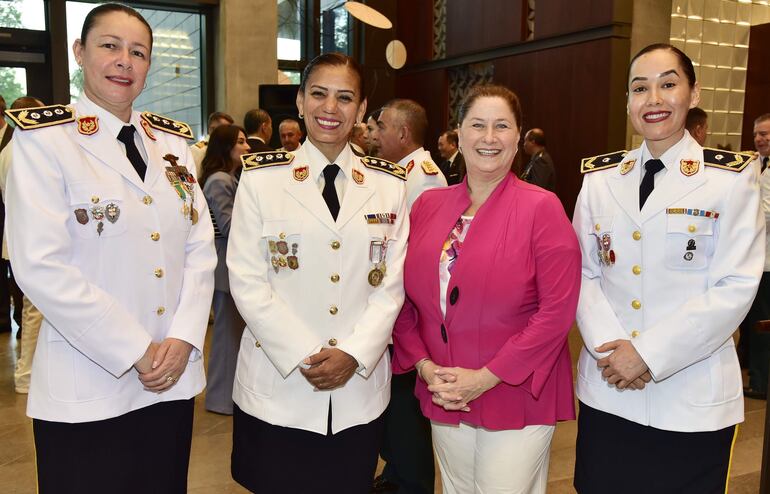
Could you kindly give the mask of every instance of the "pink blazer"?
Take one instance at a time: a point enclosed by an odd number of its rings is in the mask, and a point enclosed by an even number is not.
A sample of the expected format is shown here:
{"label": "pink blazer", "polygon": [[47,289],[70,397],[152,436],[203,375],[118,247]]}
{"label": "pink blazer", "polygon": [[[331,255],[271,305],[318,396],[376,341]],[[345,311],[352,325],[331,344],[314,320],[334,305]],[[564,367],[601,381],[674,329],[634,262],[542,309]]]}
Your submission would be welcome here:
{"label": "pink blazer", "polygon": [[439,260],[442,247],[453,225],[470,204],[466,183],[425,191],[414,204],[411,213],[411,228],[404,272],[407,299],[395,325],[393,371],[400,374],[411,370],[416,362],[426,357],[443,366],[477,369],[485,366],[503,381],[470,404],[471,412],[451,412],[433,404],[425,383],[418,378],[415,391],[425,416],[438,422],[456,424],[461,421],[494,430],[519,429],[529,425],[553,424],[559,420],[574,419],[573,383],[567,336],[575,318],[581,279],[581,254],[574,231],[558,199],[554,194],[522,181],[510,174],[495,190],[474,217],[453,270],[447,293],[446,317],[442,317],[439,300]]}

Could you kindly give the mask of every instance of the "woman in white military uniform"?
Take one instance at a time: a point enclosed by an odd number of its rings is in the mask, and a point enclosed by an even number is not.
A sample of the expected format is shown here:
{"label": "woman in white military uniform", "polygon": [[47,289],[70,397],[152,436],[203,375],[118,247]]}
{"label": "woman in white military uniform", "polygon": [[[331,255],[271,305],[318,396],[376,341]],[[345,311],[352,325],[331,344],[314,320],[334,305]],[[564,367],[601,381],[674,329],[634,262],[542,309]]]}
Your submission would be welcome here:
{"label": "woman in white military uniform", "polygon": [[742,378],[732,335],[751,305],[763,268],[764,223],[759,210],[758,167],[750,155],[701,148],[684,128],[687,111],[699,103],[699,90],[690,58],[671,45],[650,45],[632,59],[628,80],[628,110],[633,127],[645,138],[640,149],[583,159],[584,182],[575,210],[574,224],[583,252],[583,278],[577,320],[585,345],[579,358],[577,389],[580,405],[574,487],[582,494],[725,493],[730,457],[738,423],[743,420]]}
{"label": "woman in white military uniform", "polygon": [[33,418],[39,493],[186,493],[194,398],[205,386],[201,355],[214,283],[213,272],[217,262],[209,213],[190,166],[192,159],[184,137],[193,137],[188,125],[152,114],[132,111],[132,103],[143,88],[150,63],[153,32],[138,12],[122,5],[104,4],[89,12],[73,52],[84,73],[84,91],[77,104],[8,112],[20,130],[13,140],[14,163],[10,170],[7,201],[10,257],[20,286],[45,316],[34,361],[27,413]]}
{"label": "woman in white military uniform", "polygon": [[382,414],[389,400],[390,365],[386,350],[394,321],[403,302],[402,267],[408,233],[404,180],[407,176],[403,167],[377,159],[356,157],[346,142],[352,126],[363,118],[366,107],[361,68],[348,56],[332,53],[319,56],[305,67],[297,97],[298,110],[306,125],[308,138],[295,153],[278,152],[256,153],[244,156],[244,169],[236,196],[228,248],[231,293],[247,325],[242,338],[234,386],[233,477],[254,492],[361,494],[369,491],[376,466],[382,428]]}

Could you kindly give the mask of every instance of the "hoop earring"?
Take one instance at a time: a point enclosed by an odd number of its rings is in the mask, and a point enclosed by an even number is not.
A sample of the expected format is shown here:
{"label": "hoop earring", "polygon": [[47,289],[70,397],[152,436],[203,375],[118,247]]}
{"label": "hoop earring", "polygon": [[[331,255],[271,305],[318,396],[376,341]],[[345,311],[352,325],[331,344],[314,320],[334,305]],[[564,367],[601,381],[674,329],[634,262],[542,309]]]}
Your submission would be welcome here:
{"label": "hoop earring", "polygon": [[299,113],[298,116],[299,119],[302,120],[304,119],[304,117],[302,113]]}

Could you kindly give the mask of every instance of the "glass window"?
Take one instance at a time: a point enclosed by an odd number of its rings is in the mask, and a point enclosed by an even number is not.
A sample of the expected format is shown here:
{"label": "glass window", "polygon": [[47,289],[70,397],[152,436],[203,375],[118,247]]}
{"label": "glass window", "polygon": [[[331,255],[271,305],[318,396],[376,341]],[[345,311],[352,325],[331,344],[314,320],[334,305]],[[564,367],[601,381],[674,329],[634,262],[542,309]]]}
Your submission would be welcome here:
{"label": "glass window", "polygon": [[352,50],[351,41],[352,36],[351,29],[351,23],[347,12],[344,8],[344,1],[336,0],[321,0],[321,53],[332,52],[340,52],[350,55]]}
{"label": "glass window", "polygon": [[302,59],[302,37],[305,17],[304,0],[277,0],[278,13],[277,58],[280,60],[292,60],[297,61]]}
{"label": "glass window", "polygon": [[301,71],[289,70],[279,70],[278,79],[278,84],[300,84],[301,75]]}
{"label": "glass window", "polygon": [[4,0],[0,2],[0,27],[5,28],[16,28],[36,30],[44,30],[46,29],[44,0]]}
{"label": "glass window", "polygon": [[8,108],[18,98],[27,95],[27,76],[25,68],[13,67],[0,67],[0,93],[4,98]]}
{"label": "glass window", "polygon": [[[203,135],[201,100],[202,96],[201,75],[201,14],[194,13],[138,8],[153,29],[152,65],[146,81],[145,88],[136,100],[134,105],[137,110],[146,110],[162,114],[189,124],[197,135]],[[68,42],[70,46],[79,35],[85,15],[95,6],[91,3],[67,1]],[[72,101],[76,101],[82,89],[83,83],[82,73],[70,52],[69,64]]]}

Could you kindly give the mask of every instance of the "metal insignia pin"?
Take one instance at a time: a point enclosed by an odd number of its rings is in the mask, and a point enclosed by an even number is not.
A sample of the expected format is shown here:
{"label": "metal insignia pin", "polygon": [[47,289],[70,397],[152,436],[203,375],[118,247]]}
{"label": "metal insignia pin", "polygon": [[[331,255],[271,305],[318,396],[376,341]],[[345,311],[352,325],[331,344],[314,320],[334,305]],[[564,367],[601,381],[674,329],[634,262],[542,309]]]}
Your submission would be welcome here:
{"label": "metal insignia pin", "polygon": [[109,203],[105,208],[105,213],[106,217],[109,222],[114,224],[118,219],[120,215],[120,209],[118,205],[114,203]]}
{"label": "metal insignia pin", "polygon": [[76,219],[80,224],[84,225],[88,223],[89,221],[87,210],[82,208],[77,208],[74,212]]}

